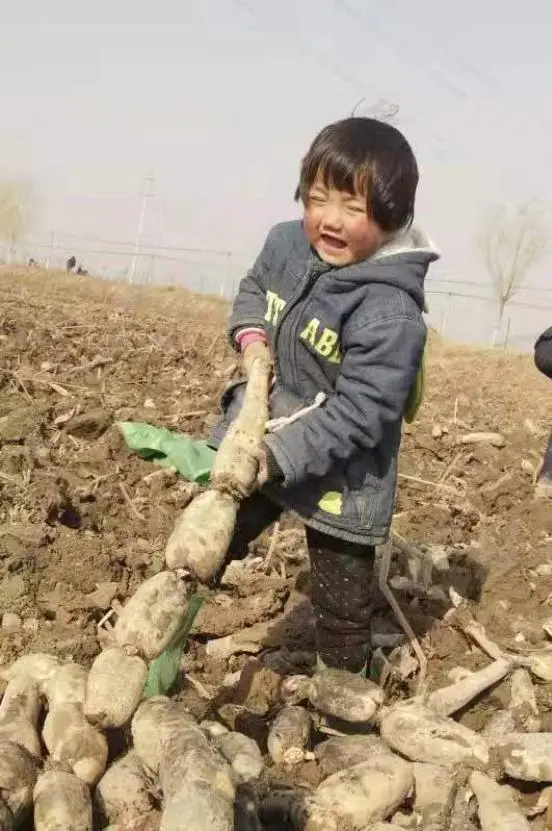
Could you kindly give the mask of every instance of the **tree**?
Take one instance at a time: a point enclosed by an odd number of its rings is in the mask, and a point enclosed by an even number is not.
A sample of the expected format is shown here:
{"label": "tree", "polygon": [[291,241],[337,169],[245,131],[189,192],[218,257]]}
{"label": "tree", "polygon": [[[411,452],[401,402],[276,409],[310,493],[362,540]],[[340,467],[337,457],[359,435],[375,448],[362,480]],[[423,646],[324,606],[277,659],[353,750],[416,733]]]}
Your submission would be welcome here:
{"label": "tree", "polygon": [[31,185],[24,180],[9,180],[0,182],[0,240],[8,246],[11,258],[17,245],[28,231],[32,222],[33,208],[33,190]]}
{"label": "tree", "polygon": [[487,216],[478,240],[491,279],[493,292],[497,305],[497,328],[500,329],[506,305],[520,289],[529,271],[541,258],[546,247],[548,236],[544,212],[541,206],[532,200],[518,206],[512,212],[503,207],[492,209]]}

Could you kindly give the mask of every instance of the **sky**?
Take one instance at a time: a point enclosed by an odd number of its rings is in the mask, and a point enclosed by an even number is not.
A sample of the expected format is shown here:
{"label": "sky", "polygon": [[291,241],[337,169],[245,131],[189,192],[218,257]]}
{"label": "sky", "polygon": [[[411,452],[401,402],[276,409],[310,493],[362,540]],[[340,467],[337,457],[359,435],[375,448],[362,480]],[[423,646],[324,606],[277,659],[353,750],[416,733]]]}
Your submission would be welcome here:
{"label": "sky", "polygon": [[[81,246],[84,265],[94,262],[94,238],[132,243],[136,236],[140,210],[139,192],[145,176],[152,175],[154,196],[149,200],[144,229],[145,244],[232,252],[231,256],[197,253],[197,263],[208,260],[215,280],[233,284],[255,254],[271,224],[298,215],[293,196],[301,157],[321,126],[350,114],[357,101],[389,100],[400,107],[395,122],[412,143],[422,171],[416,216],[444,255],[431,274],[429,302],[435,321],[454,337],[485,339],[492,327],[493,307],[489,292],[489,278],[474,239],[488,209],[497,204],[512,207],[529,198],[541,201],[546,212],[552,190],[552,101],[550,97],[552,6],[548,0],[527,0],[521,5],[491,0],[446,4],[432,0],[254,0],[97,0],[93,3],[18,0],[3,17],[0,39],[0,177],[31,180],[35,193],[35,221],[29,237],[40,259],[52,231],[59,247]],[[552,316],[551,256],[549,252],[527,277],[527,285],[539,289],[520,293],[510,315],[512,340],[527,347]],[[190,283],[194,259],[184,270],[176,262],[170,267]]]}

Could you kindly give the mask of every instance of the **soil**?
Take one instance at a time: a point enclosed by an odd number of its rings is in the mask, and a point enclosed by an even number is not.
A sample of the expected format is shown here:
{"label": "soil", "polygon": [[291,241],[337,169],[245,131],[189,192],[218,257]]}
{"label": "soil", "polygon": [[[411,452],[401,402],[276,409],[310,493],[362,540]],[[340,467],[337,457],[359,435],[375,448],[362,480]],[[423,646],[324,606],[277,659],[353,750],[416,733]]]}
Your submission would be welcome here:
{"label": "soil", "polygon": [[[112,284],[91,278],[37,270],[2,268],[0,272],[0,608],[6,625],[0,631],[0,665],[30,651],[48,651],[89,664],[98,650],[97,625],[116,599],[123,603],[141,581],[163,568],[163,549],[178,513],[189,499],[190,484],[127,449],[117,425],[120,420],[146,422],[203,438],[216,418],[218,397],[238,371],[236,356],[227,343],[223,329],[228,307],[217,298],[199,297],[177,287],[158,289]],[[413,426],[405,426],[394,530],[448,563],[449,569],[433,568],[433,583],[443,587],[444,597],[416,598],[406,591],[396,593],[429,658],[429,686],[444,684],[452,667],[476,668],[486,662],[460,632],[445,595],[466,598],[471,615],[485,626],[488,635],[502,646],[543,648],[548,640],[541,623],[552,616],[552,513],[549,503],[534,498],[534,478],[549,431],[552,388],[533,366],[531,356],[451,345],[431,332],[425,402]],[[196,685],[188,683],[181,694],[200,715],[209,710],[205,693],[215,691],[227,674],[255,665],[255,683],[220,707],[228,723],[250,722],[248,730],[263,737],[282,673],[307,671],[313,660],[312,629],[306,591],[308,564],[300,523],[287,516],[273,541],[271,530],[254,545],[248,566],[233,566],[217,593],[206,590],[207,602],[197,619],[185,665]],[[254,625],[266,626],[261,648],[224,659],[208,657],[206,643]],[[459,443],[464,435],[482,431],[500,432],[505,446]],[[500,688],[482,702],[479,717],[483,722],[500,703]],[[552,711],[551,689],[544,684],[537,688],[542,712]],[[313,765],[308,761],[298,779],[312,785]],[[393,575],[407,575],[407,565],[396,555]],[[263,557],[273,542],[269,564],[254,557]]]}

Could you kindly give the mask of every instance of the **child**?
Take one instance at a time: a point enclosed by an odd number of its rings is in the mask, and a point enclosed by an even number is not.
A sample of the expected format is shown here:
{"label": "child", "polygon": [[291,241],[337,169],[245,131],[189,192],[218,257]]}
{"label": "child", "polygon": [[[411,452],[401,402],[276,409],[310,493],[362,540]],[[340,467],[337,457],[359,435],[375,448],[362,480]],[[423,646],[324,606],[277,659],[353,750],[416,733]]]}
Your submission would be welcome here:
{"label": "child", "polygon": [[[401,426],[406,403],[420,369],[426,337],[424,318],[424,280],[429,264],[439,256],[425,235],[412,227],[418,171],[414,154],[402,134],[391,125],[367,118],[349,118],[324,128],[314,141],[302,163],[296,198],[303,206],[303,220],[280,223],[270,231],[258,259],[240,285],[228,327],[232,344],[244,355],[252,344],[266,343],[273,361],[274,379],[270,397],[271,419],[283,419],[283,425],[267,434],[255,493],[243,503],[228,558],[246,556],[248,545],[286,509],[295,511],[304,522],[311,565],[311,600],[314,608],[319,665],[364,672],[370,657],[370,622],[374,607],[371,591],[375,550],[388,536],[394,505]],[[216,448],[240,408],[245,381],[233,382],[221,400],[223,416],[210,439]]]}
{"label": "child", "polygon": [[[552,379],[552,327],[542,333],[536,341],[534,349],[534,358],[536,367],[548,378]],[[552,497],[552,434],[549,439],[537,481],[535,494],[538,498],[545,497]]]}

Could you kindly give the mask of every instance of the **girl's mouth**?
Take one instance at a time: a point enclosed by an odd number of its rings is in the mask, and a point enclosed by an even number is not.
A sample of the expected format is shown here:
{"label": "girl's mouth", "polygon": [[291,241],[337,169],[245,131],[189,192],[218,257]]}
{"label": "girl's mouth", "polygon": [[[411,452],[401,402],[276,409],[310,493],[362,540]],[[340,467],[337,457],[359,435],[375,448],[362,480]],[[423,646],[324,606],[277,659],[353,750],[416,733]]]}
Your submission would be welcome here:
{"label": "girl's mouth", "polygon": [[335,236],[324,233],[320,235],[320,239],[326,248],[335,250],[336,251],[341,251],[347,247],[346,242]]}

